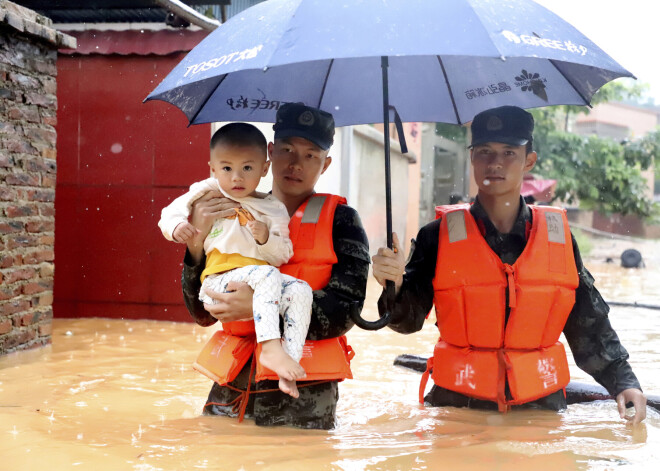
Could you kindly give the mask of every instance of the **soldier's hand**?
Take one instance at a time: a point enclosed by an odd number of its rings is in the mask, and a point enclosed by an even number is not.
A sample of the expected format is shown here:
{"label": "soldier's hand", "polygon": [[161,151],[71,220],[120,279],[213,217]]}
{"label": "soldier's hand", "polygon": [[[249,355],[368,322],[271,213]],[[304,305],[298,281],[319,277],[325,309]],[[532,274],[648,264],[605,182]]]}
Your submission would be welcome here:
{"label": "soldier's hand", "polygon": [[[624,390],[616,396],[617,407],[621,418],[626,420],[634,425],[643,421],[646,417],[646,407],[647,401],[645,396],[640,389],[630,388]],[[626,415],[626,404],[631,401],[636,413],[632,416]]]}
{"label": "soldier's hand", "polygon": [[403,252],[396,233],[393,233],[393,249],[383,247],[379,248],[377,254],[372,257],[373,267],[373,275],[380,285],[385,287],[387,280],[394,281],[397,293],[400,288],[403,281],[403,274],[405,270],[405,260]]}
{"label": "soldier's hand", "polygon": [[221,193],[217,191],[209,191],[192,204],[190,222],[194,226],[198,229],[197,233],[187,241],[187,246],[192,259],[195,263],[199,263],[202,259],[204,254],[203,249],[204,240],[209,233],[215,221],[235,214],[234,208],[240,207],[241,204],[227,198]]}
{"label": "soldier's hand", "polygon": [[223,293],[205,289],[205,293],[218,302],[215,304],[204,304],[205,309],[215,318],[222,322],[242,321],[246,321],[253,318],[252,302],[253,292],[252,288],[246,283],[242,282],[229,282],[227,285],[227,291]]}
{"label": "soldier's hand", "polygon": [[205,237],[209,232],[214,222],[218,219],[229,217],[235,214],[234,208],[240,208],[241,204],[226,197],[221,193],[216,191],[209,191],[192,204],[191,215],[191,223],[201,231]]}

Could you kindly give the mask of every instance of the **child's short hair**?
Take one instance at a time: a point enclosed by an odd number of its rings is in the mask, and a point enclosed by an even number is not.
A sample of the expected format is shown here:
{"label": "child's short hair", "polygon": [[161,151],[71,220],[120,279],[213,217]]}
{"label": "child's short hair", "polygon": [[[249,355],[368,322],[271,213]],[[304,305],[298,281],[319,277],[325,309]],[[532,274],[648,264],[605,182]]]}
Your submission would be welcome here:
{"label": "child's short hair", "polygon": [[213,134],[210,143],[210,148],[212,149],[221,144],[226,144],[236,146],[241,146],[258,147],[266,156],[267,150],[267,142],[265,137],[261,131],[252,124],[241,122],[235,122],[224,125]]}

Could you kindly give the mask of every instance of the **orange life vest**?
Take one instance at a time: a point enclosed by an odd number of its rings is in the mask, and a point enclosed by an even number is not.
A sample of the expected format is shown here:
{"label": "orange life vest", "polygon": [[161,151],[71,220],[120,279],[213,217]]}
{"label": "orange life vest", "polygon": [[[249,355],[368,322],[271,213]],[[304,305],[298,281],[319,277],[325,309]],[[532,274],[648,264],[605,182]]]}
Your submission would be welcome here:
{"label": "orange life vest", "polygon": [[[436,207],[441,220],[436,273],[433,281],[435,306],[440,337],[420,388],[420,402],[423,402],[423,389],[430,369],[436,385],[470,397],[497,402],[501,411],[506,411],[510,405],[530,402],[564,388],[570,379],[566,354],[563,346],[558,340],[575,300],[575,293],[579,280],[575,264],[570,231],[564,211],[558,208],[531,206],[533,221],[526,247],[513,265],[503,263],[487,244],[469,210],[469,205]],[[505,386],[508,381],[512,400],[505,397]],[[509,318],[505,320],[507,292],[508,296]]]}
{"label": "orange life vest", "polygon": [[[335,210],[338,204],[346,204],[345,198],[328,194],[313,194],[296,211],[289,223],[290,235],[295,253],[287,264],[279,267],[281,272],[306,281],[314,291],[326,286],[330,278],[332,267],[338,260],[333,248],[332,231]],[[193,367],[220,384],[231,382],[238,374],[256,351],[257,359],[261,348],[256,344],[253,320],[223,323],[223,330],[216,332],[200,353]],[[341,380],[352,377],[350,362],[354,354],[345,337],[340,337],[315,341],[307,340],[303,348],[303,355],[300,362],[307,375],[304,381],[331,380]],[[263,366],[257,361],[255,380],[260,381],[266,379],[278,379],[276,374]]]}

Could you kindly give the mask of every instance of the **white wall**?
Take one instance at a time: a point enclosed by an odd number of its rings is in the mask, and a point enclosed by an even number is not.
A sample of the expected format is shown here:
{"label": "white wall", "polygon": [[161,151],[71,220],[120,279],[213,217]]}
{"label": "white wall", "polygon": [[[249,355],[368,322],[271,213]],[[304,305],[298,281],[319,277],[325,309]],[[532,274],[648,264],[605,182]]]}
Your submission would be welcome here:
{"label": "white wall", "polygon": [[[353,149],[351,160],[351,177],[350,190],[354,195],[352,199],[356,200],[353,205],[360,215],[369,240],[371,253],[375,254],[378,248],[386,245],[385,171],[384,166],[383,134],[370,126],[354,126]],[[406,241],[410,235],[406,233],[408,204],[408,171],[409,163],[408,158],[401,154],[398,143],[392,141],[391,146],[392,205],[393,223],[393,231],[397,233],[401,242]]]}

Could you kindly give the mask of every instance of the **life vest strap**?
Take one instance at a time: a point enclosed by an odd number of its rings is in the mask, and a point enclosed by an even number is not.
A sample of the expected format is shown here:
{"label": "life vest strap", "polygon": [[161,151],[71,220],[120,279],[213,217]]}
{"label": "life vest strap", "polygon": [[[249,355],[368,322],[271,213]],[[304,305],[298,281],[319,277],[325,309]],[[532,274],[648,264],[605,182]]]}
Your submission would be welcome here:
{"label": "life vest strap", "polygon": [[517,307],[516,292],[514,272],[514,267],[506,263],[504,266],[507,279],[509,298],[508,306],[511,308]]}
{"label": "life vest strap", "polygon": [[[244,390],[228,384],[221,385],[240,394],[237,397],[228,403],[208,402],[204,405],[204,410],[209,406],[215,405],[223,407],[231,406],[232,413],[238,413],[238,422],[241,423],[244,419],[248,402],[251,394],[269,393],[279,391],[279,388],[274,388],[259,390],[252,390],[252,383],[255,377],[256,371],[256,360],[254,354],[251,359],[250,374],[249,372],[247,388]],[[329,382],[330,380],[320,380],[297,385],[298,389]]]}
{"label": "life vest strap", "polygon": [[343,335],[339,337],[339,341],[344,350],[346,354],[346,356],[349,362],[353,359],[355,355],[355,351],[352,348],[347,342],[347,339],[345,335]]}
{"label": "life vest strap", "polygon": [[513,352],[534,352],[538,350],[534,349],[490,348],[480,347],[469,347],[473,350],[478,351],[493,352],[494,350],[497,354],[498,364],[497,403],[499,412],[505,413],[509,411],[511,407],[510,401],[507,400],[506,395],[506,385],[507,371],[512,368],[510,361],[506,358],[506,353]]}
{"label": "life vest strap", "polygon": [[497,398],[498,408],[499,412],[506,413],[511,408],[507,402],[506,393],[506,380],[507,376],[506,372],[509,366],[508,362],[505,355],[505,351],[502,349],[497,349],[498,365],[498,371]]}
{"label": "life vest strap", "polygon": [[419,403],[423,405],[424,403],[424,395],[426,387],[428,380],[433,368],[433,355],[427,359],[427,366],[426,370],[423,374],[420,382],[419,393]]}

